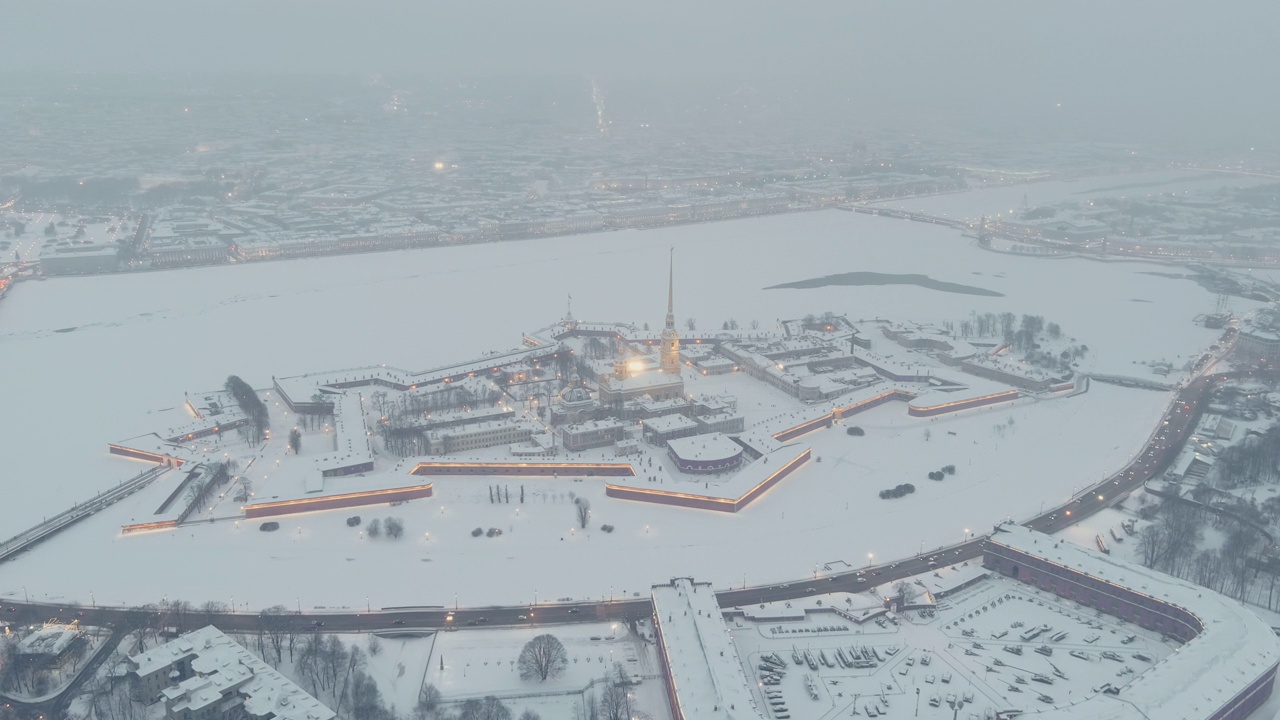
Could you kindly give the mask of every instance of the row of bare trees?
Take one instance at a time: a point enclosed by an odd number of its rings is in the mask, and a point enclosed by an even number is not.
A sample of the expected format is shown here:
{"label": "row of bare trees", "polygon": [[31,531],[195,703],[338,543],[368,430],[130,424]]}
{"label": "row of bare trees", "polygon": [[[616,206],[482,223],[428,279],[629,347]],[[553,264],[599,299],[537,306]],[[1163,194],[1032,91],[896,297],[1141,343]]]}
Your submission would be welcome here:
{"label": "row of bare trees", "polygon": [[[1215,591],[1239,599],[1245,598],[1257,573],[1256,568],[1259,554],[1266,544],[1265,539],[1254,527],[1234,519],[1211,513],[1193,503],[1170,500],[1160,505],[1158,517],[1139,534],[1138,541],[1141,562],[1147,566],[1196,583]],[[1219,548],[1201,549],[1206,521],[1225,533],[1225,540]]]}
{"label": "row of bare trees", "polygon": [[236,375],[232,375],[227,378],[223,388],[231,395],[248,418],[254,442],[260,441],[269,426],[269,415],[266,407],[251,386]]}
{"label": "row of bare trees", "polygon": [[1219,484],[1228,488],[1256,485],[1264,483],[1273,483],[1280,479],[1280,467],[1277,463],[1277,459],[1280,455],[1280,426],[1273,426],[1261,434],[1247,436],[1243,442],[1224,449],[1217,458],[1215,465]]}

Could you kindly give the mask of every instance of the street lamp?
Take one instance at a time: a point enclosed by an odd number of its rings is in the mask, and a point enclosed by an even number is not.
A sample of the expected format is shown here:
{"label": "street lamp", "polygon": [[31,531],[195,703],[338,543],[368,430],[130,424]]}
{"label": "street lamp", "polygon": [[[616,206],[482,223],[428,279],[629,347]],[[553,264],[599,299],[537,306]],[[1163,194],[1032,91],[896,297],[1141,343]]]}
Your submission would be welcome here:
{"label": "street lamp", "polygon": [[868,553],[868,567],[870,567],[872,563],[873,557],[873,553]]}

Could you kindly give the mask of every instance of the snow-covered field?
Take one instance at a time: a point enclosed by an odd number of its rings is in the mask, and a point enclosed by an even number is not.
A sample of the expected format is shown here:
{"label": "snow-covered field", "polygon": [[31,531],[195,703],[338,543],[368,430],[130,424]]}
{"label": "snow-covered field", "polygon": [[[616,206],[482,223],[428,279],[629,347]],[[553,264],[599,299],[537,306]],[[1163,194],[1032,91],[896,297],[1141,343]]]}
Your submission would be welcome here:
{"label": "snow-covered field", "polygon": [[[107,456],[106,443],[181,422],[182,394],[217,387],[232,372],[263,388],[272,377],[377,363],[421,369],[517,345],[521,333],[561,316],[569,293],[578,318],[661,323],[667,247],[676,249],[676,312],[709,328],[731,318],[764,323],[829,310],[856,318],[888,317],[923,321],[960,320],[972,311],[1041,314],[1090,347],[1098,373],[1147,374],[1136,362],[1193,358],[1217,338],[1191,321],[1212,307],[1213,298],[1191,282],[1143,274],[1160,266],[1021,258],[981,252],[951,230],[837,211],[714,224],[435,250],[23,283],[0,304],[0,360],[8,380],[0,430],[7,451],[0,535],[8,535],[140,471],[140,465]],[[821,457],[741,514],[728,516],[609,500],[597,484],[528,483],[542,498],[521,508],[489,504],[484,488],[462,480],[440,480],[433,499],[361,514],[404,516],[408,534],[399,544],[364,539],[343,524],[344,512],[301,516],[270,536],[234,521],[121,539],[117,529],[140,508],[123,502],[0,568],[0,594],[84,600],[93,590],[99,603],[142,602],[162,596],[269,604],[347,606],[441,603],[456,590],[463,605],[572,596],[599,597],[688,572],[724,586],[802,576],[816,564],[892,557],[961,539],[965,528],[983,530],[1002,517],[1027,515],[1120,466],[1146,437],[1169,396],[1094,384],[1089,393],[1073,398],[966,413],[932,422],[908,417],[893,403],[856,418],[869,437],[849,439],[840,427],[805,439]],[[768,285],[855,270],[917,274],[994,289],[1005,297],[959,296],[906,285],[763,291]],[[573,532],[569,489],[593,499],[593,521],[617,525],[615,534]],[[879,489],[909,480],[918,493],[893,502],[875,499]],[[925,473],[950,462],[959,472],[941,484],[924,479]],[[503,528],[503,537],[472,539],[466,531],[478,526]]]}

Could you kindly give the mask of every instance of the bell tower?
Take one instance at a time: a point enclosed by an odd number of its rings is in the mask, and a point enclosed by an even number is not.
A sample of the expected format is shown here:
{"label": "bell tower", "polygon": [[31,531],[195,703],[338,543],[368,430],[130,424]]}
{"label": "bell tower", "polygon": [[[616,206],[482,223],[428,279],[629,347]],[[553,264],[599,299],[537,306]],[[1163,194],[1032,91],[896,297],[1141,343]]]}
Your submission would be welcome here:
{"label": "bell tower", "polygon": [[665,326],[661,334],[660,366],[663,373],[680,375],[679,347],[679,337],[675,327],[675,320],[673,308],[673,261],[674,249],[672,249],[669,260],[668,306],[665,321]]}

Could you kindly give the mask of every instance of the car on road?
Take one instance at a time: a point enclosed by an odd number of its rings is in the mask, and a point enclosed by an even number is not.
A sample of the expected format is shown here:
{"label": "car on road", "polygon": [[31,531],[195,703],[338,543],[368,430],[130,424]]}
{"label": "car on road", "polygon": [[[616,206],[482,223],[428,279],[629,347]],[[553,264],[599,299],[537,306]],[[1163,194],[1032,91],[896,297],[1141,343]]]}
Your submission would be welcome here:
{"label": "car on road", "polygon": [[392,622],[393,625],[404,625],[405,621],[402,619],[397,619]]}
{"label": "car on road", "polygon": [[805,592],[811,593],[816,592],[815,588],[811,586],[806,588]]}
{"label": "car on road", "polygon": [[576,614],[580,612],[580,609],[576,608],[571,608],[566,611],[570,614]]}
{"label": "car on road", "polygon": [[311,620],[310,626],[314,628],[324,627],[325,623],[321,621],[315,620]]}
{"label": "car on road", "polygon": [[527,620],[528,616],[521,614],[522,615],[518,615],[518,620],[523,621]]}

